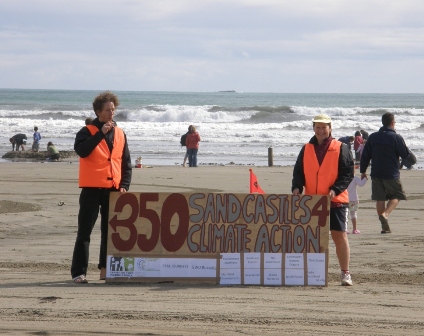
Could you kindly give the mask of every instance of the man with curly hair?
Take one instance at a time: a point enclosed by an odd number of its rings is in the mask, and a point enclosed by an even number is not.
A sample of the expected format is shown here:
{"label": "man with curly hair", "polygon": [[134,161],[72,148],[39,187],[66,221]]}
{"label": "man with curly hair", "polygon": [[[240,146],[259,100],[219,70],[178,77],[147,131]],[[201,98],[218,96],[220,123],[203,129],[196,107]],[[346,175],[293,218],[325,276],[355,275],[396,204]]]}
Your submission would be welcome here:
{"label": "man with curly hair", "polygon": [[104,280],[106,276],[106,264],[108,229],[109,198],[110,192],[117,192],[124,193],[128,191],[131,182],[132,168],[130,154],[125,133],[118,127],[113,119],[115,111],[119,104],[118,97],[111,92],[105,91],[97,96],[93,102],[93,109],[96,115],[92,122],[81,129],[76,136],[74,146],[76,153],[80,156],[79,179],[79,186],[81,190],[79,201],[80,207],[78,217],[78,230],[73,255],[71,270],[72,279],[76,283],[82,284],[88,282],[86,277],[88,268],[90,236],[100,210],[101,218],[101,235],[100,252],[98,268],[100,269],[100,279]]}

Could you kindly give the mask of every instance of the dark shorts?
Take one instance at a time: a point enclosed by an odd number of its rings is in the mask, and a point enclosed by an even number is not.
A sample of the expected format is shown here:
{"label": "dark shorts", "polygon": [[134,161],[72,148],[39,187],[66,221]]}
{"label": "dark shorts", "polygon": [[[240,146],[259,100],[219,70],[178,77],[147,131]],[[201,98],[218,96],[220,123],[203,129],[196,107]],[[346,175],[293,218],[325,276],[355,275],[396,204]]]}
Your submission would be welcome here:
{"label": "dark shorts", "polygon": [[347,231],[348,219],[348,205],[347,203],[345,207],[340,207],[330,208],[330,230],[338,231],[342,231],[343,232]]}
{"label": "dark shorts", "polygon": [[402,200],[407,200],[406,196],[404,191],[400,180],[390,179],[386,179],[372,178],[372,194],[371,199],[377,201],[383,201],[395,199]]}
{"label": "dark shorts", "polygon": [[58,153],[54,154],[48,158],[51,160],[60,160],[60,154]]}

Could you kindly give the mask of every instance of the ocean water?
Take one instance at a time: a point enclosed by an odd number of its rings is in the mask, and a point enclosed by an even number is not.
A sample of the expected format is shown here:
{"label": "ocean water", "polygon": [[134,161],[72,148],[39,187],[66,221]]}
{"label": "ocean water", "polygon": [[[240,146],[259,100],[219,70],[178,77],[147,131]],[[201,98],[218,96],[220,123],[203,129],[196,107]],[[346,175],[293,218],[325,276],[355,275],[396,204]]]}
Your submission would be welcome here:
{"label": "ocean water", "polygon": [[[363,129],[371,133],[381,128],[381,115],[388,111],[396,114],[396,131],[403,136],[407,145],[417,157],[419,166],[424,160],[424,94],[303,94],[224,92],[155,92],[115,91],[120,100],[115,119],[118,124],[126,133],[133,162],[141,155],[144,165],[178,165],[182,163],[185,151],[179,144],[180,137],[191,123],[196,126],[202,139],[198,156],[198,164],[242,164],[260,166],[268,166],[268,148],[272,148],[274,165],[293,165],[302,145],[308,141],[313,134],[311,119],[318,113],[327,113],[333,120],[333,137],[352,135],[358,130]],[[91,104],[98,91],[37,90],[0,89],[0,156],[11,150],[10,137],[18,133],[25,133],[28,138],[28,150],[32,142],[33,127],[37,125],[42,136],[40,147],[42,150],[50,140],[61,150],[72,150],[75,135],[84,124],[85,117],[95,117]]]}

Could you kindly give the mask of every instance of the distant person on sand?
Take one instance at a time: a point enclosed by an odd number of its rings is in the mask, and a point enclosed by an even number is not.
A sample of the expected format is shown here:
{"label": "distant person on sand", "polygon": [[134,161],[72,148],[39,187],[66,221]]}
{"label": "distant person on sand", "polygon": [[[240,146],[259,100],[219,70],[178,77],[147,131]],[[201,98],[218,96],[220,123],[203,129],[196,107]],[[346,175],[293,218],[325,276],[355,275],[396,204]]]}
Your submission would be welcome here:
{"label": "distant person on sand", "polygon": [[354,164],[352,153],[345,144],[333,138],[331,134],[332,129],[331,124],[331,118],[327,115],[321,114],[314,117],[313,121],[313,129],[315,134],[308,143],[303,146],[296,161],[293,172],[292,187],[292,191],[293,195],[299,195],[303,193],[311,195],[323,195],[328,196],[331,202],[329,218],[331,235],[336,248],[336,252],[341,270],[340,278],[342,286],[351,286],[353,285],[349,268],[350,260],[350,249],[347,235],[348,213],[349,199],[347,189],[352,180],[354,172]]}
{"label": "distant person on sand", "polygon": [[72,260],[71,273],[73,281],[79,284],[83,284],[88,282],[86,277],[88,268],[90,237],[100,210],[101,220],[101,233],[99,263],[100,279],[104,280],[106,275],[109,203],[109,196],[111,192],[118,192],[122,194],[127,192],[131,183],[132,169],[131,159],[126,136],[122,129],[118,127],[113,119],[116,107],[120,104],[118,98],[113,92],[106,91],[98,95],[93,102],[93,109],[97,117],[88,125],[83,127],[76,135],[74,149],[80,158],[79,173],[79,186],[81,190],[79,201],[78,228]]}
{"label": "distant person on sand", "polygon": [[[186,141],[187,136],[189,133],[189,131],[188,132],[182,135],[180,139],[180,143],[182,147],[186,147]],[[185,155],[183,161],[183,167],[187,167],[186,163],[188,158],[188,149],[186,148]],[[187,128],[190,129],[191,125]]]}
{"label": "distant person on sand", "polygon": [[85,119],[85,124],[86,126],[91,124],[91,123],[93,119],[94,118],[89,117]]}
{"label": "distant person on sand", "polygon": [[360,161],[360,158],[359,153],[357,153],[359,146],[363,143],[363,139],[361,134],[360,131],[356,131],[355,134],[354,144],[355,158],[356,161]]}
{"label": "distant person on sand", "polygon": [[338,139],[338,140],[343,143],[344,143],[348,146],[349,150],[352,150],[352,144],[354,141],[354,137],[352,136],[345,136]]}
{"label": "distant person on sand", "polygon": [[33,139],[32,150],[34,152],[38,152],[39,150],[39,144],[41,139],[41,135],[38,131],[38,127],[34,127]]}
{"label": "distant person on sand", "polygon": [[357,186],[361,187],[365,185],[367,181],[366,177],[362,179],[358,176],[354,176],[353,180],[352,181],[349,185],[347,191],[348,189],[349,201],[349,211],[353,227],[352,234],[360,234],[360,232],[357,228],[357,212],[359,204],[359,197],[357,191]]}
{"label": "distant person on sand", "polygon": [[362,137],[364,140],[368,140],[369,134],[369,133],[364,130],[360,130],[360,132],[362,136]]}
{"label": "distant person on sand", "polygon": [[19,151],[19,147],[21,147],[22,151],[25,151],[25,147],[27,139],[27,136],[24,134],[17,134],[15,135],[9,139],[12,145],[12,151],[15,151],[15,147],[16,147],[16,151]]}
{"label": "distant person on sand", "polygon": [[367,141],[367,140],[364,139],[362,144],[360,144],[356,152],[355,151],[355,155],[358,157],[358,161],[360,161],[362,154],[364,148]]}
{"label": "distant person on sand", "polygon": [[382,115],[382,126],[379,131],[371,134],[368,139],[363,150],[360,165],[361,178],[367,178],[366,171],[371,160],[372,200],[376,200],[376,208],[381,224],[381,232],[382,234],[391,232],[388,220],[390,214],[396,207],[400,201],[407,199],[400,180],[399,162],[399,158],[406,159],[409,154],[408,149],[404,141],[403,137],[396,133],[395,128],[396,123],[394,114],[388,112]]}
{"label": "distant person on sand", "polygon": [[51,161],[55,162],[60,161],[60,155],[59,151],[54,145],[52,142],[48,142],[47,147],[47,151],[48,153],[47,158]]}
{"label": "distant person on sand", "polygon": [[197,155],[199,147],[199,143],[201,140],[199,133],[196,131],[196,127],[190,124],[189,128],[189,132],[187,135],[186,140],[187,154],[188,152],[189,167],[197,167]]}

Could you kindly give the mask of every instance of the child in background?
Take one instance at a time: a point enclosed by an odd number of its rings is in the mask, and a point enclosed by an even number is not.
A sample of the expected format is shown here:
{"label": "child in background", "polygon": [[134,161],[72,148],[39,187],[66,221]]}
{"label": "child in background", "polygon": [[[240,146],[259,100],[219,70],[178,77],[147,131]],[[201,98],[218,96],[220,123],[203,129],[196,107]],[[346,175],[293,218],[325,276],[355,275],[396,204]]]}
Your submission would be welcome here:
{"label": "child in background", "polygon": [[33,139],[32,150],[34,152],[38,152],[39,150],[39,144],[41,139],[41,135],[38,131],[38,127],[34,127]]}
{"label": "child in background", "polygon": [[354,147],[355,155],[355,159],[356,161],[360,161],[360,153],[358,150],[360,145],[363,144],[363,139],[361,134],[360,131],[356,131],[355,134]]}
{"label": "child in background", "polygon": [[367,141],[368,140],[363,140],[363,143],[359,145],[357,150],[356,151],[356,155],[358,158],[358,160],[359,162],[362,155],[363,150]]}
{"label": "child in background", "polygon": [[362,179],[358,176],[355,175],[352,181],[347,188],[349,197],[349,211],[353,227],[352,233],[355,234],[360,234],[360,232],[357,228],[357,213],[359,201],[359,198],[356,190],[357,186],[361,187],[365,185],[367,181],[367,178]]}

